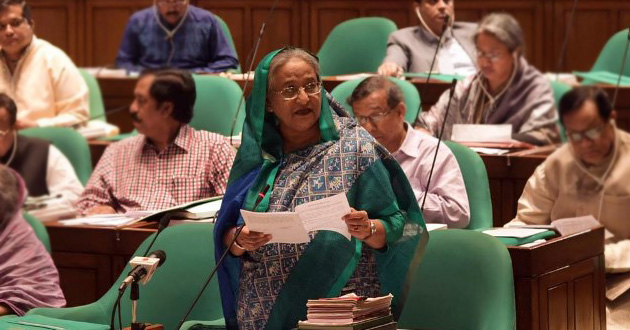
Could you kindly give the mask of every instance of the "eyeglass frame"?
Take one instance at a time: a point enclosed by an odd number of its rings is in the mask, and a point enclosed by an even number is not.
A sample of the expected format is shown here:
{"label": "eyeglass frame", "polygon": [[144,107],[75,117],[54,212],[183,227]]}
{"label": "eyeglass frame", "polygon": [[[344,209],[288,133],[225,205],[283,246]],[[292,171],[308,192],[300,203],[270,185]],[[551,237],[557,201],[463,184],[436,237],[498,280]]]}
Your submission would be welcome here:
{"label": "eyeglass frame", "polygon": [[381,123],[387,115],[388,115],[394,111],[395,110],[391,108],[387,109],[387,110],[375,113],[368,116],[362,116],[358,115],[355,113],[354,115],[357,122],[362,126],[367,123],[367,121],[371,122],[374,125]]}
{"label": "eyeglass frame", "polygon": [[494,63],[499,61],[503,56],[502,54],[498,54],[495,52],[485,52],[478,50],[476,56],[478,60],[482,58],[489,61],[490,62]]}
{"label": "eyeglass frame", "polygon": [[18,18],[14,19],[8,23],[6,24],[4,24],[0,23],[0,32],[2,32],[6,31],[6,30],[9,25],[14,29],[18,28],[28,21],[29,20],[24,17],[20,18]]}
{"label": "eyeglass frame", "polygon": [[[283,92],[292,87],[296,87],[297,86],[288,86],[279,90],[274,90],[273,92],[279,95],[286,101],[290,101],[295,99],[299,96],[301,91],[304,91],[310,98],[310,96],[314,96],[321,92],[322,88],[322,82],[320,81],[313,81],[315,82],[310,82],[303,86],[297,87],[297,90],[294,96],[290,97],[283,95]],[[317,90],[310,93],[306,91],[306,86],[311,85],[309,84],[314,84],[317,86]]]}
{"label": "eyeglass frame", "polygon": [[[607,124],[611,122],[609,121],[597,126],[580,132],[570,132],[565,130],[566,135],[569,140],[574,143],[579,143],[585,138],[592,142],[598,140],[602,136]],[[589,134],[592,135],[594,136],[589,136]],[[577,136],[580,138],[575,138]]]}

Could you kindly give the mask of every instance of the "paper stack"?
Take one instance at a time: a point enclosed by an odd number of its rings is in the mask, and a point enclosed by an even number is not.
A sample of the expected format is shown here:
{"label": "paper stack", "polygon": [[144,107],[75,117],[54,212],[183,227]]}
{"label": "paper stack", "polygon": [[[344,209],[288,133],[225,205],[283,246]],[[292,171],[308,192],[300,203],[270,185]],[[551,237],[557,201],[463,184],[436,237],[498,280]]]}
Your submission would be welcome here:
{"label": "paper stack", "polygon": [[311,330],[322,329],[351,329],[355,330],[372,329],[396,329],[396,325],[391,314],[391,304],[393,296],[390,294],[385,296],[374,298],[367,298],[358,296],[354,294],[350,294],[337,298],[329,298],[313,300],[309,300],[307,304],[307,321],[300,321],[298,325],[299,329]]}

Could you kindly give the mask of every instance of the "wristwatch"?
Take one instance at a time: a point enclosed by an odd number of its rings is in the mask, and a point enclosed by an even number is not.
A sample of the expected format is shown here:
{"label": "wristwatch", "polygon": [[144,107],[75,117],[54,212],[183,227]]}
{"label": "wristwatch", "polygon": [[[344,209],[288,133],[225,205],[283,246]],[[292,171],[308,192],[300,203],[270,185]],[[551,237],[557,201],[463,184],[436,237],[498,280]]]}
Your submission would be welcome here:
{"label": "wristwatch", "polygon": [[377,229],[376,225],[374,221],[370,221],[370,228],[371,230],[369,235],[362,239],[365,240],[369,238],[376,233]]}

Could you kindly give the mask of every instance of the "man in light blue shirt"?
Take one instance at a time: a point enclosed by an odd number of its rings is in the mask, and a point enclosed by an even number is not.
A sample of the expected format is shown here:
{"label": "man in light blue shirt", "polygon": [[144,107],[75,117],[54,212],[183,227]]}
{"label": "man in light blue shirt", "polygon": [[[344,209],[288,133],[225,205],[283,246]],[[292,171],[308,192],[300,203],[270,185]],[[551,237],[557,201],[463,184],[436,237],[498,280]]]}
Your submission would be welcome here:
{"label": "man in light blue shirt", "polygon": [[154,6],[142,10],[133,14],[126,27],[121,45],[116,60],[116,65],[129,71],[139,72],[146,68],[172,67],[189,70],[195,72],[223,72],[238,67],[238,59],[216,16],[205,10],[188,4],[188,0],[155,0]]}

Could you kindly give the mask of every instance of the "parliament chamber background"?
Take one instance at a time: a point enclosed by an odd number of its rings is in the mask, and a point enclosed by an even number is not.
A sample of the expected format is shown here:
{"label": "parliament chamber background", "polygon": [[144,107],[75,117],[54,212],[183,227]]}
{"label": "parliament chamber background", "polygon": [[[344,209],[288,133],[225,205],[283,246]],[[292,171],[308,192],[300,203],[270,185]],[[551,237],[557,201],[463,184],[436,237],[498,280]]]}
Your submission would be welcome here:
{"label": "parliament chamber background", "polygon": [[[593,329],[606,328],[603,312],[603,248],[598,245],[603,235],[603,229],[573,240],[563,239],[538,249],[510,248],[514,270],[517,299],[518,329],[555,329],[561,326],[571,329],[590,324]],[[615,33],[630,26],[630,0],[580,0],[577,6],[564,58],[559,58],[574,0],[458,0],[456,4],[456,20],[474,22],[490,12],[508,12],[517,18],[525,33],[526,58],[542,72],[589,71],[606,41]],[[30,0],[35,22],[35,34],[64,50],[79,67],[112,67],[128,19],[135,11],[153,5],[151,0]],[[62,285],[70,307],[93,302],[106,292],[125,266],[136,247],[155,230],[144,226],[119,230],[92,228],[69,228],[48,223],[55,261],[60,271]],[[408,0],[279,0],[272,19],[268,23],[254,65],[267,53],[284,45],[296,45],[317,52],[332,29],[338,24],[352,18],[374,16],[390,18],[400,28],[417,25],[417,18]],[[538,156],[515,158],[505,163],[505,157],[484,156],[484,161],[489,173],[495,226],[504,224],[514,216],[516,202],[527,179],[544,158]],[[233,37],[241,66],[246,70],[245,58],[250,52],[274,0],[190,0],[191,4],[211,11],[225,20]],[[122,104],[108,99],[107,85],[104,89],[104,104],[109,108]],[[131,97],[130,91],[135,81],[129,81],[123,90]],[[439,91],[429,93],[437,96],[446,86],[435,87]],[[621,118],[630,118],[628,111]]]}

